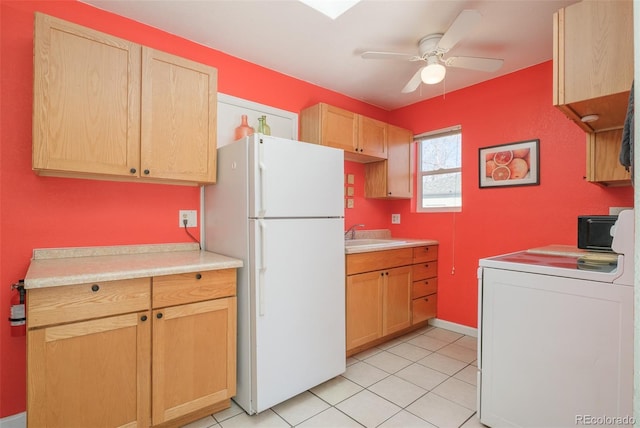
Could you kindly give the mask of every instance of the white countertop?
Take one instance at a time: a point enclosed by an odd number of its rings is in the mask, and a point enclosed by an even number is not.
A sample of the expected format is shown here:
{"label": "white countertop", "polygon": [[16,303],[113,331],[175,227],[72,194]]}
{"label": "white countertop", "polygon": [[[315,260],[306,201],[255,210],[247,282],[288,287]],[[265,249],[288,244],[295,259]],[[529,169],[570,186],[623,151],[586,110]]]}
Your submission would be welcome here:
{"label": "white countertop", "polygon": [[353,254],[377,251],[382,251],[394,249],[413,247],[428,245],[438,245],[439,241],[433,240],[405,239],[399,238],[390,238],[390,241],[382,244],[380,243],[369,245],[345,246],[345,254]]}
{"label": "white countertop", "polygon": [[197,243],[191,244],[160,244],[102,247],[89,247],[46,249],[36,249],[24,281],[26,289],[49,287],[155,276],[242,267],[242,260],[210,252],[200,250]]}

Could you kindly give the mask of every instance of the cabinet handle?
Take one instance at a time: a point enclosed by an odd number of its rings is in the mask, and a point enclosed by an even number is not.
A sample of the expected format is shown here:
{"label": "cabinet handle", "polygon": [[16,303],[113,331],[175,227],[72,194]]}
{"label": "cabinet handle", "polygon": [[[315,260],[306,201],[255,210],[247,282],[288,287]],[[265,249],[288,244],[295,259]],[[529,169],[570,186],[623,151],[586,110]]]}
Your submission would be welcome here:
{"label": "cabinet handle", "polygon": [[141,321],[147,321],[147,317],[148,316],[144,315],[141,317]]}
{"label": "cabinet handle", "polygon": [[392,192],[388,192],[388,195],[392,195]]}
{"label": "cabinet handle", "polygon": [[93,285],[92,285],[91,289],[94,293],[95,292],[99,291],[100,288],[99,285],[95,284]]}
{"label": "cabinet handle", "polygon": [[164,316],[163,315],[162,313],[157,313],[156,317],[158,318],[156,319],[160,319]]}
{"label": "cabinet handle", "polygon": [[146,169],[142,172],[146,175],[149,175],[150,173],[151,172],[147,169]]}
{"label": "cabinet handle", "polygon": [[429,281],[427,279],[425,282],[425,285],[429,285]]}
{"label": "cabinet handle", "polygon": [[199,280],[203,277],[202,276],[201,273],[197,273],[195,276],[196,279]]}
{"label": "cabinet handle", "polygon": [[424,298],[424,301],[427,302],[429,301],[429,298]]}
{"label": "cabinet handle", "polygon": [[380,275],[383,276],[384,276],[384,272],[381,272]]}
{"label": "cabinet handle", "polygon": [[130,171],[131,174],[135,174],[137,172],[136,168],[131,168]]}
{"label": "cabinet handle", "polygon": [[387,276],[390,274],[387,272],[385,272],[385,275]]}
{"label": "cabinet handle", "polygon": [[428,268],[429,266],[429,264],[425,264],[425,268]]}

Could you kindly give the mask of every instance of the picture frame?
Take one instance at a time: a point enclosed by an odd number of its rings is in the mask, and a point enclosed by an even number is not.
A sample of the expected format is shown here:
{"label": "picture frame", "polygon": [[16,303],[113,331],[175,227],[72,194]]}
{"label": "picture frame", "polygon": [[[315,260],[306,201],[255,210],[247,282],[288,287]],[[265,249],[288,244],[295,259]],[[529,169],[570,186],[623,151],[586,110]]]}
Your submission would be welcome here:
{"label": "picture frame", "polygon": [[479,188],[517,186],[540,185],[539,156],[539,139],[529,140],[480,148],[479,153]]}

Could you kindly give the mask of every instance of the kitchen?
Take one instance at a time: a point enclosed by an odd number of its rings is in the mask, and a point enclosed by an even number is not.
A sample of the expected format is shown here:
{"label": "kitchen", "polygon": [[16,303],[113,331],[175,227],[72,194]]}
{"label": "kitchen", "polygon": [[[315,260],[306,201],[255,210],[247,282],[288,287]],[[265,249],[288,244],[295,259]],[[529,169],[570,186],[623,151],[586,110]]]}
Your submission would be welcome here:
{"label": "kitchen", "polygon": [[[9,285],[25,275],[34,248],[121,245],[148,243],[189,242],[182,228],[174,227],[177,210],[199,208],[199,188],[153,184],[140,184],[39,177],[31,171],[31,151],[33,14],[36,10],[215,66],[220,70],[218,91],[297,113],[313,103],[322,101],[413,130],[416,134],[457,124],[463,126],[465,145],[463,165],[474,165],[481,147],[538,137],[541,143],[541,185],[506,189],[478,189],[476,173],[468,173],[463,180],[464,210],[460,213],[416,214],[410,201],[384,201],[364,198],[364,164],[345,162],[345,173],[355,175],[354,208],[345,210],[345,225],[364,223],[367,229],[390,229],[393,236],[438,240],[441,247],[438,319],[473,328],[477,326],[477,292],[476,269],[479,258],[552,243],[571,244],[575,242],[575,221],[578,214],[605,214],[611,206],[633,206],[633,189],[629,187],[604,188],[584,181],[586,156],[583,131],[552,105],[552,62],[548,61],[490,81],[409,106],[387,111],[238,59],[78,2],[2,2],[3,101],[11,100],[11,106],[3,105],[2,149],[2,255],[2,312],[6,320],[10,298]],[[11,337],[5,322],[2,331],[0,418],[16,414],[25,410],[25,340]],[[390,223],[391,213],[401,213],[400,225]]]}

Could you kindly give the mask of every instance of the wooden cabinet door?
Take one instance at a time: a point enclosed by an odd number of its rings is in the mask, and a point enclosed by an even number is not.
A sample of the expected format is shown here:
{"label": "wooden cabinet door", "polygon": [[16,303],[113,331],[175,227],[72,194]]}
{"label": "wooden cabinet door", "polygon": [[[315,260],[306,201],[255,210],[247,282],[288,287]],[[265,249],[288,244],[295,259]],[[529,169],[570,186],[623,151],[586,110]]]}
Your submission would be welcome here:
{"label": "wooden cabinet door", "polygon": [[385,280],[383,291],[383,327],[382,336],[387,335],[411,326],[411,290],[412,282],[410,265],[398,268],[390,269],[384,272]]}
{"label": "wooden cabinet door", "polygon": [[412,198],[413,176],[412,151],[413,133],[408,130],[394,126],[388,124],[387,137],[388,146],[387,165],[387,189],[390,197],[399,198]]}
{"label": "wooden cabinet door", "polygon": [[144,47],[142,61],[142,107],[141,144],[141,176],[145,177],[202,183],[214,183],[216,175],[216,136],[217,72],[214,68],[146,47]]}
{"label": "wooden cabinet door", "polygon": [[32,427],[103,427],[126,426],[148,427],[150,411],[150,340],[151,324],[148,311],[141,312],[29,330],[27,338],[28,342],[27,364],[29,377],[27,408],[28,425]]}
{"label": "wooden cabinet door", "polygon": [[152,416],[153,426],[216,404],[235,395],[236,389],[236,297],[230,297],[221,299],[207,301],[153,310],[153,339],[152,350],[153,394]]}
{"label": "wooden cabinet door", "polygon": [[360,153],[383,159],[387,159],[387,126],[384,122],[360,115],[358,115],[358,149]]}
{"label": "wooden cabinet door", "polygon": [[140,46],[136,44],[45,15],[37,13],[35,18],[34,55],[33,143],[32,166],[36,172],[46,174],[48,170],[56,171],[60,175],[78,173],[91,173],[106,176],[132,176],[131,169],[137,170],[139,163],[140,114]]}
{"label": "wooden cabinet door", "polygon": [[[634,72],[633,55],[633,41],[632,0],[622,0],[620,1],[581,1],[558,11],[554,16],[554,82],[553,103],[586,132],[597,132],[622,127],[625,119],[629,94]],[[597,120],[584,122],[580,119],[589,115],[597,115]]]}
{"label": "wooden cabinet door", "polygon": [[381,337],[382,333],[382,287],[384,280],[384,272],[380,271],[359,274],[347,276],[346,287],[346,349],[349,350]]}
{"label": "wooden cabinet door", "polygon": [[564,38],[564,94],[566,104],[629,91],[633,77],[633,13],[631,0],[621,0],[619,1],[583,1],[564,8],[563,34]]}
{"label": "wooden cabinet door", "polygon": [[619,158],[622,136],[622,129],[616,130],[587,134],[587,180],[605,185],[615,186],[630,185],[631,181],[631,174],[619,163]]}
{"label": "wooden cabinet door", "polygon": [[321,104],[321,125],[322,145],[326,145],[335,148],[342,149],[346,152],[351,153],[357,152],[357,128],[358,124],[356,114],[330,105]]}
{"label": "wooden cabinet door", "polygon": [[413,140],[413,135],[411,131],[387,124],[387,160],[383,161],[366,163],[365,168],[365,197],[370,198],[411,198],[413,186],[413,175],[411,144]]}

